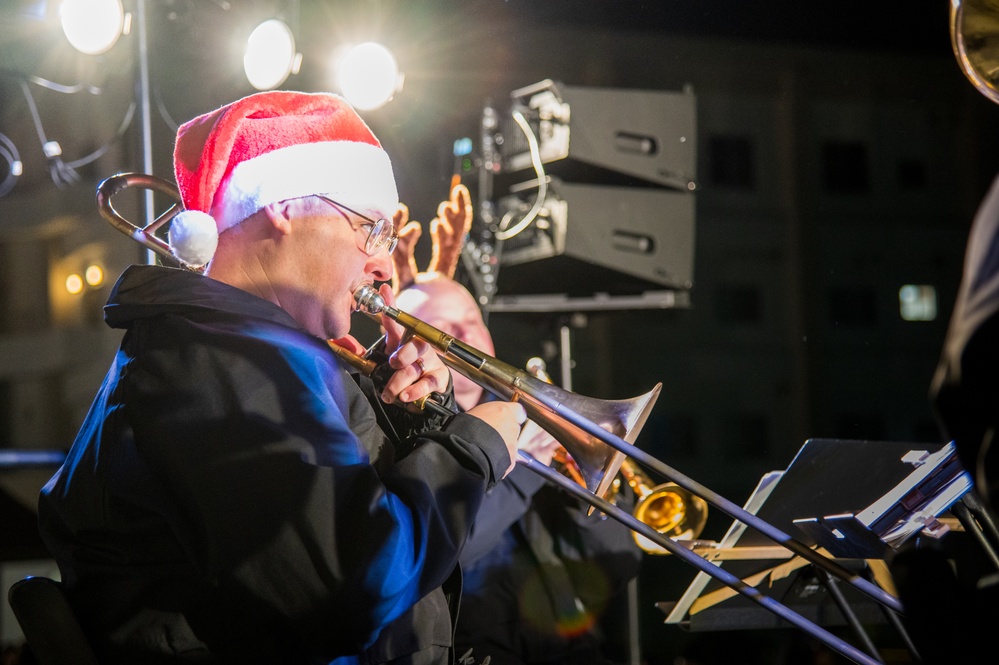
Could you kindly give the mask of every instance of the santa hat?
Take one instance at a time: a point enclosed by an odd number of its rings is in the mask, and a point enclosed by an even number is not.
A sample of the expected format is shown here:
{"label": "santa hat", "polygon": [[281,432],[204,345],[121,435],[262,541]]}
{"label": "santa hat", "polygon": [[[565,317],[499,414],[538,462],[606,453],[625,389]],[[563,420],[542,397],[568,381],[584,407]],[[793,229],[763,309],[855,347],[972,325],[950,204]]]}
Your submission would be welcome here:
{"label": "santa hat", "polygon": [[357,210],[370,212],[375,216],[389,218],[400,205],[390,159],[365,122],[344,99],[334,94],[273,91],[254,94],[183,124],[178,130],[174,153],[175,176],[185,210],[170,221],[170,250],[184,263],[194,266],[206,265],[215,251],[218,234],[237,224],[269,204],[319,193]]}

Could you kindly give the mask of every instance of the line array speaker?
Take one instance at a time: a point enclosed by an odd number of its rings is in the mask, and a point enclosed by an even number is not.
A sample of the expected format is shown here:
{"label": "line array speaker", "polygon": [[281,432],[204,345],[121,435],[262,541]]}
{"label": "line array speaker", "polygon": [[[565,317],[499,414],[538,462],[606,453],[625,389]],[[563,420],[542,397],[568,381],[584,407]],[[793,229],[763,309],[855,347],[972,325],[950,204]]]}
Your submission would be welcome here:
{"label": "line array speaker", "polygon": [[[655,288],[689,289],[693,280],[694,196],[672,190],[569,183],[553,179],[548,189],[543,215],[519,234],[504,241],[498,253],[501,270],[497,294],[512,293],[565,293],[569,295],[588,295],[598,292],[613,294],[633,294]],[[498,202],[500,215],[516,220],[528,213],[534,193],[506,196]]]}

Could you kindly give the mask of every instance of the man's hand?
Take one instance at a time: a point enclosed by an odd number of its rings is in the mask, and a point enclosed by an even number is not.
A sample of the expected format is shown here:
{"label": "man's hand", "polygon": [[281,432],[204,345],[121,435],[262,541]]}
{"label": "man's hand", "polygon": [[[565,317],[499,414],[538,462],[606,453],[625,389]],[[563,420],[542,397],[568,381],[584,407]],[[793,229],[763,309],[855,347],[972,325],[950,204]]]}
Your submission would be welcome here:
{"label": "man's hand", "polygon": [[553,456],[561,446],[557,440],[532,420],[526,420],[518,439],[518,449],[530,454],[535,459],[544,464],[550,466]]}
{"label": "man's hand", "polygon": [[518,442],[522,427],[527,417],[523,406],[519,403],[499,401],[491,401],[478,405],[467,411],[467,413],[476,416],[490,425],[501,435],[510,455],[511,461],[509,466],[503,475],[504,478],[514,468],[517,456]]}
{"label": "man's hand", "polygon": [[[433,348],[424,340],[411,336],[404,327],[383,314],[382,325],[386,333],[386,342],[385,351],[389,356],[389,366],[396,370],[383,389],[381,399],[388,404],[398,400],[404,403],[411,403],[434,392],[444,392],[449,385],[450,371],[443,363]],[[394,294],[389,284],[382,284],[379,291],[388,306],[395,306]]]}

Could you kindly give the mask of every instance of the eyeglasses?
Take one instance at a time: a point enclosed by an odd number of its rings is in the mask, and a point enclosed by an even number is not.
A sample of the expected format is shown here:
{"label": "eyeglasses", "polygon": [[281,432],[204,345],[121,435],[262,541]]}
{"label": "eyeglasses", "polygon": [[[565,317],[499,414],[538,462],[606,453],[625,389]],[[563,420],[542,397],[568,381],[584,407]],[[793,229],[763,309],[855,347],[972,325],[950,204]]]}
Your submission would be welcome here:
{"label": "eyeglasses", "polygon": [[370,256],[375,255],[385,247],[390,255],[395,250],[399,239],[392,222],[384,218],[374,220],[365,215],[323,195],[315,195],[320,199],[332,206],[342,211],[346,211],[364,220],[363,226],[369,227],[369,231],[363,247],[359,245],[360,249]]}

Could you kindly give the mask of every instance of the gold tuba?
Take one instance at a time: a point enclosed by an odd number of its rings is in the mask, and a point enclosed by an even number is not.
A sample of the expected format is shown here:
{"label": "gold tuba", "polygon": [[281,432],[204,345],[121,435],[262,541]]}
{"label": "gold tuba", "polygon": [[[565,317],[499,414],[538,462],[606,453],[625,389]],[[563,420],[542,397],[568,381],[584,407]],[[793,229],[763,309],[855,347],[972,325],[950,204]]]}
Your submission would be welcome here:
{"label": "gold tuba", "polygon": [[999,103],[999,0],[951,0],[950,19],[950,31],[952,47],[963,72],[976,88],[992,101]]}

